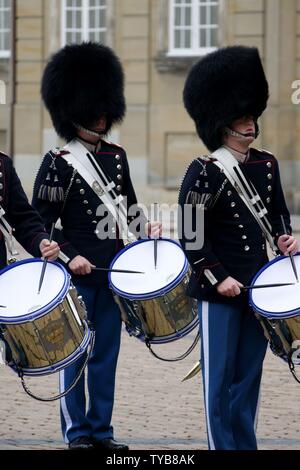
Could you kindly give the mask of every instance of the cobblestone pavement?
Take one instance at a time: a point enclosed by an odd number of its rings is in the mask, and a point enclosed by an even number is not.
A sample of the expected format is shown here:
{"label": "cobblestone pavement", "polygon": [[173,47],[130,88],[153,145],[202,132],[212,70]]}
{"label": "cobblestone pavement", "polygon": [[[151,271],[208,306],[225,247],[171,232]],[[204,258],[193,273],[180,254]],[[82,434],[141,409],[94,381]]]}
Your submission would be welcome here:
{"label": "cobblestone pavement", "polygon": [[[183,450],[206,449],[205,419],[203,406],[202,381],[200,374],[185,383],[180,381],[198,359],[199,346],[183,361],[172,363],[163,362],[154,358],[143,343],[135,338],[129,337],[126,331],[123,331],[120,357],[117,375],[116,396],[113,420],[116,439],[128,442],[132,450],[170,449]],[[61,440],[58,402],[44,403],[36,401],[26,395],[16,374],[8,367],[0,366],[0,449],[64,449],[65,445]],[[268,351],[264,367],[261,395],[261,402],[257,436],[260,449],[281,450],[300,450],[300,435],[299,431],[300,413],[299,400],[300,384],[296,383],[289,371],[287,364]],[[57,377],[53,375],[27,379],[30,386],[35,393],[47,396],[57,392]],[[180,340],[156,347],[160,354],[169,356],[178,355],[187,349],[193,338],[193,333]],[[165,194],[154,190],[151,194],[152,200],[158,201],[165,200]],[[175,194],[171,192],[167,199],[176,202]]]}
{"label": "cobblestone pavement", "polygon": [[[116,397],[113,421],[116,438],[128,442],[132,450],[171,449],[181,450],[198,449],[206,449],[205,422],[201,379],[200,374],[186,382],[180,381],[197,360],[199,348],[183,361],[169,364],[155,359],[149,352],[144,344],[135,338],[129,337],[126,331],[122,332],[122,345],[117,376]],[[0,449],[65,449],[60,433],[58,402],[48,403],[41,403],[27,396],[23,390],[19,378],[8,367],[2,366],[0,370]],[[259,449],[300,449],[300,438],[299,431],[300,411],[298,401],[300,386],[293,378],[284,362],[268,352],[265,362],[258,429]],[[57,378],[52,376],[27,379],[33,391],[44,396],[57,392]],[[189,336],[171,343],[155,347],[160,353],[170,356],[184,351],[193,339]]]}

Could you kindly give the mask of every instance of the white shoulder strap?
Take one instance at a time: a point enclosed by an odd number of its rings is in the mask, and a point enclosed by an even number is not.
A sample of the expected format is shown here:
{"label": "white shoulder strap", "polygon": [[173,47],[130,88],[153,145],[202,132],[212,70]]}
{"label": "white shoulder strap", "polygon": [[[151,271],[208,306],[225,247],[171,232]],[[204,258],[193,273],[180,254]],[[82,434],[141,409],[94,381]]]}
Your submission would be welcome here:
{"label": "white shoulder strap", "polygon": [[[127,240],[135,239],[132,234],[128,231],[126,210],[124,206],[124,199],[122,195],[113,193],[113,198],[110,193],[115,187],[115,183],[112,181],[104,183],[95,169],[98,165],[93,157],[83,145],[75,139],[74,139],[63,147],[70,153],[61,156],[82,176],[82,177],[109,211],[120,226],[124,241]],[[94,163],[95,167],[87,157],[87,153],[90,156]]]}
{"label": "white shoulder strap", "polygon": [[6,240],[7,248],[11,256],[12,257],[13,257],[19,254],[15,247],[15,240],[13,234],[13,230],[12,228],[5,218],[5,211],[1,205],[0,206],[0,231],[2,232],[5,239]]}
{"label": "white shoulder strap", "polygon": [[[76,169],[78,173],[82,176],[87,183],[92,189],[103,203],[107,205],[109,201],[108,200],[105,191],[109,191],[115,187],[115,183],[111,182],[107,184],[104,190],[103,185],[99,183],[99,177],[95,169],[87,157],[88,150],[80,143],[75,139],[63,147],[70,153],[63,155],[63,158]],[[115,202],[118,204],[124,199],[120,194]]]}
{"label": "white shoulder strap", "polygon": [[269,221],[266,217],[268,212],[263,203],[253,184],[248,182],[240,168],[237,161],[231,153],[224,147],[219,148],[210,155],[218,161],[212,162],[216,165],[224,172],[228,180],[237,192],[241,199],[257,222],[262,230],[273,252],[276,253],[277,248],[274,242],[271,232],[272,229]]}

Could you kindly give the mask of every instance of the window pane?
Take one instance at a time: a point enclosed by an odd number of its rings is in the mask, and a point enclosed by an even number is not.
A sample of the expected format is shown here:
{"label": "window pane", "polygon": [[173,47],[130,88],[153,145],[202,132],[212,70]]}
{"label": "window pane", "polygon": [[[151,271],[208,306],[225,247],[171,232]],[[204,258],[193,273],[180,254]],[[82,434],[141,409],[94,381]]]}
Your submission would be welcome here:
{"label": "window pane", "polygon": [[95,12],[93,9],[91,12],[90,10],[89,17],[89,27],[92,29],[97,28],[95,27],[99,25],[96,25],[96,17]]}
{"label": "window pane", "polygon": [[190,26],[191,24],[191,7],[186,7],[185,10],[185,25],[186,25]]}
{"label": "window pane", "polygon": [[81,10],[79,10],[75,12],[75,24],[73,26],[76,28],[81,28],[82,20],[82,15]]}
{"label": "window pane", "polygon": [[90,0],[90,7],[97,7],[106,6],[106,0]]}
{"label": "window pane", "polygon": [[215,28],[211,30],[211,44],[209,44],[213,47],[217,47],[218,45],[218,30],[219,29]]}
{"label": "window pane", "polygon": [[173,22],[170,26],[173,36],[173,41],[172,48],[177,49],[189,49],[188,54],[197,54],[202,48],[217,47],[218,43],[218,29],[219,19],[218,15],[219,7],[219,0],[170,0],[170,4],[173,8]]}
{"label": "window pane", "polygon": [[78,43],[82,42],[82,35],[81,31],[68,31],[66,35],[66,40],[68,44],[73,43]]}
{"label": "window pane", "polygon": [[5,28],[9,28],[10,26],[10,12],[9,10],[5,10],[3,15],[4,17],[4,26]]}
{"label": "window pane", "polygon": [[87,24],[88,29],[86,34],[90,40],[100,42],[98,41],[105,42],[106,30],[106,7],[107,3],[106,0],[90,0],[88,7],[89,8],[88,15],[88,26]]}
{"label": "window pane", "polygon": [[211,9],[211,24],[216,24],[214,25],[218,24],[218,6],[216,5],[217,6],[212,6]]}
{"label": "window pane", "polygon": [[75,37],[75,42],[78,43],[82,42],[82,33],[80,32],[76,32]]}
{"label": "window pane", "polygon": [[10,48],[10,36],[8,32],[6,34],[5,32],[4,41],[4,50],[8,51]]}
{"label": "window pane", "polygon": [[72,25],[72,13],[71,11],[67,11],[66,16],[66,26],[68,29],[72,27],[73,23]]}
{"label": "window pane", "polygon": [[207,47],[206,34],[206,29],[200,29],[200,33],[199,37],[200,41],[199,47],[201,48],[203,47]]}
{"label": "window pane", "polygon": [[3,53],[7,55],[10,51],[10,6],[11,2],[6,0],[1,0],[0,5],[0,55]]}
{"label": "window pane", "polygon": [[82,6],[82,0],[67,0],[67,7],[71,8],[80,7]]}
{"label": "window pane", "polygon": [[103,43],[104,45],[106,41],[106,35],[104,31],[102,33],[100,30],[100,35],[99,42]]}
{"label": "window pane", "polygon": [[96,30],[96,32],[91,32],[89,36],[89,39],[92,41],[98,42],[99,40],[99,34]]}
{"label": "window pane", "polygon": [[106,11],[104,10],[102,10],[102,13],[100,15],[100,28],[105,28],[106,26]]}
{"label": "window pane", "polygon": [[175,8],[175,26],[179,26],[181,23],[181,8]]}
{"label": "window pane", "polygon": [[69,44],[73,42],[72,39],[72,33],[68,32],[67,32],[66,36],[66,40],[67,44]]}
{"label": "window pane", "polygon": [[206,9],[208,9],[204,6],[201,6],[199,10],[199,24],[201,25],[205,25],[207,24],[206,15]]}
{"label": "window pane", "polygon": [[180,30],[176,29],[178,30],[175,30],[175,39],[174,44],[175,42],[175,48],[180,48],[181,44],[180,43]]}
{"label": "window pane", "polygon": [[191,35],[190,30],[185,30],[184,35],[184,47],[186,48],[190,48],[191,46]]}

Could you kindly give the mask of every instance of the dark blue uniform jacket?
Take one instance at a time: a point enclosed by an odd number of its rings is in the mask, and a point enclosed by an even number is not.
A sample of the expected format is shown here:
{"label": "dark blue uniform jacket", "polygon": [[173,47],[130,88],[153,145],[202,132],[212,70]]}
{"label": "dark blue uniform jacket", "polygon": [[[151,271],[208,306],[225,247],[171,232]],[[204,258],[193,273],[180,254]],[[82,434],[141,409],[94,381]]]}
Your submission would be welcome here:
{"label": "dark blue uniform jacket", "polygon": [[[20,181],[12,164],[12,160],[6,155],[0,152],[0,204],[5,211],[5,218],[14,230],[13,234],[21,245],[32,255],[36,257],[40,257],[39,245],[42,239],[49,238],[45,231],[41,218],[36,211],[32,208],[22,187]],[[2,269],[7,264],[7,256],[5,242],[2,232],[0,232],[0,268]]]}
{"label": "dark blue uniform jacket", "polygon": [[[45,223],[47,228],[60,217],[62,230],[56,229],[54,235],[54,240],[58,242],[63,253],[71,260],[78,255],[85,257],[93,264],[99,267],[108,267],[113,258],[124,245],[118,234],[118,228],[116,234],[112,233],[110,238],[98,239],[97,227],[103,217],[97,214],[98,208],[102,203],[92,189],[75,169],[67,163],[63,156],[66,151],[61,150],[47,152],[43,160],[35,181],[32,205],[37,209]],[[131,181],[126,153],[120,146],[102,140],[100,150],[94,156],[110,180],[114,181],[116,186],[116,193],[127,197],[127,206],[137,203],[135,192]],[[72,275],[74,281],[84,284],[92,284],[107,283],[107,274],[94,271],[90,274],[83,276]],[[114,231],[113,225],[108,229]],[[127,222],[132,222],[132,216]],[[67,270],[69,263],[65,263]]]}
{"label": "dark blue uniform jacket", "polygon": [[[224,174],[213,162],[209,157],[194,159],[188,168],[182,183],[179,195],[179,203],[182,209],[185,204],[193,204],[192,214],[189,221],[183,217],[180,229],[182,233],[181,244],[185,250],[193,271],[189,285],[188,292],[193,297],[206,300],[225,301],[225,297],[218,294],[216,289],[217,285],[230,275],[245,285],[250,283],[253,277],[264,264],[268,262],[265,238],[260,227]],[[268,211],[268,217],[272,227],[272,232],[275,242],[280,235],[284,233],[280,217],[282,213],[289,231],[291,231],[289,212],[286,205],[281,184],[277,159],[268,152],[250,148],[248,160],[244,163],[240,164],[246,177],[252,181],[264,204]],[[188,240],[184,232],[184,223],[195,224],[197,205],[205,200],[204,219],[204,244],[200,250],[186,249]]]}

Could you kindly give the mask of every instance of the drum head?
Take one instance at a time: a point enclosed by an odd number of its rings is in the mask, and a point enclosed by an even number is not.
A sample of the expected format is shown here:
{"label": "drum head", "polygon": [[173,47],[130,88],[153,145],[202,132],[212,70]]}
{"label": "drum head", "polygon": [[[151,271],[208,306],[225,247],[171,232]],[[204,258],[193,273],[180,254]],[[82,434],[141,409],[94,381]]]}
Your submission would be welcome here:
{"label": "drum head", "polygon": [[39,282],[43,263],[42,259],[30,259],[12,264],[0,272],[0,304],[7,308],[0,308],[0,322],[7,323],[18,323],[34,319],[42,315],[61,302],[67,291],[70,283],[69,276],[66,271],[60,264],[53,262],[48,262],[46,268],[42,288],[38,295]]}
{"label": "drum head", "polygon": [[184,253],[180,245],[173,240],[165,239],[159,239],[157,243],[157,267],[155,270],[154,261],[154,240],[144,240],[136,242],[124,248],[114,259],[110,267],[114,269],[124,269],[144,272],[146,274],[137,274],[109,273],[109,279],[112,290],[123,297],[130,299],[146,299],[155,297],[163,294],[173,288],[182,278],[186,273],[188,269],[188,263]]}
{"label": "drum head", "polygon": [[[270,288],[254,289],[250,291],[250,303],[255,311],[268,318],[286,318],[299,315],[300,311],[300,283],[296,283],[295,285],[291,286],[276,287]],[[295,278],[289,257],[278,257],[263,267],[261,271],[256,276],[251,285],[278,283],[292,283],[296,282]],[[298,254],[293,258],[300,277],[300,254]]]}

